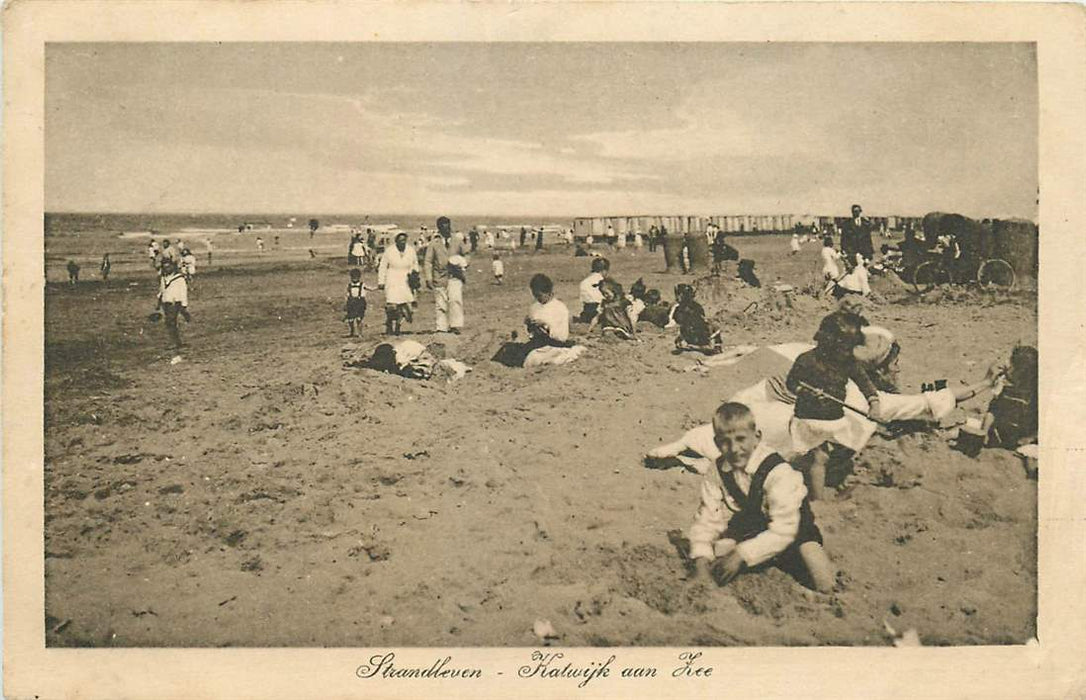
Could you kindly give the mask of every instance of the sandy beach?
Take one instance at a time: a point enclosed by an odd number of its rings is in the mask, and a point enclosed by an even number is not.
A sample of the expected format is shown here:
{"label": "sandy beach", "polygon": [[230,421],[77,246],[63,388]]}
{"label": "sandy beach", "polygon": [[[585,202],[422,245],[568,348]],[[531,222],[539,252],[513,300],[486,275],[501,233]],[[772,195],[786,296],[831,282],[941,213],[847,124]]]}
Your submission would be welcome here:
{"label": "sandy beach", "polygon": [[[974,460],[949,449],[947,430],[873,439],[838,494],[813,506],[839,577],[835,593],[813,594],[777,570],[745,574],[727,587],[700,593],[687,582],[682,542],[698,502],[698,476],[680,469],[647,470],[640,459],[649,449],[708,419],[721,400],[759,380],[756,363],[696,371],[694,357],[672,355],[674,334],[642,323],[641,344],[607,340],[573,327],[589,351],[573,365],[526,370],[506,368],[488,359],[525,317],[529,276],[543,270],[555,279],[557,295],[576,313],[578,284],[590,265],[562,245],[505,256],[505,285],[491,285],[488,256],[473,257],[465,293],[467,322],[463,336],[433,335],[433,295],[423,292],[410,338],[443,343],[445,354],[473,367],[460,382],[420,381],[342,366],[344,354],[368,350],[382,340],[381,293],[372,293],[362,339],[348,339],[342,319],[347,273],[344,241],[330,242],[311,260],[303,240],[261,256],[216,245],[217,264],[201,265],[192,290],[183,361],[172,365],[163,327],[149,322],[157,282],[146,260],[123,257],[106,286],[87,262],[78,287],[61,283],[63,261],[75,254],[94,261],[104,238],[46,239],[45,526],[47,646],[525,646],[535,644],[534,621],[551,620],[561,645],[888,645],[885,627],[917,630],[924,644],[1019,644],[1036,635],[1036,486],[1014,454],[993,448]],[[866,315],[899,336],[903,391],[937,379],[974,382],[1017,343],[1037,344],[1036,293],[957,289],[918,296],[878,277],[872,284],[883,300]],[[729,239],[753,260],[766,287],[755,291],[727,275],[701,301],[722,324],[726,346],[808,341],[832,303],[801,293],[790,301],[770,288],[776,280],[803,289],[819,274],[817,245],[788,256],[788,236]],[[691,278],[664,274],[663,256],[629,250],[609,254],[614,277],[627,286],[640,277],[670,300],[674,284]],[[983,410],[985,399],[975,399],[956,412],[948,424]]]}

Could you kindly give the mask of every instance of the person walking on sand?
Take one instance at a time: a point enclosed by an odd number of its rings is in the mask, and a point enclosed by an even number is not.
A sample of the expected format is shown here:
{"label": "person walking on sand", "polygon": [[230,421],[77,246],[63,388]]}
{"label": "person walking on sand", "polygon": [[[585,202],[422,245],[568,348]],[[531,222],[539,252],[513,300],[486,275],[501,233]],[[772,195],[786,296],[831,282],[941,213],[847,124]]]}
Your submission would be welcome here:
{"label": "person walking on sand", "polygon": [[407,243],[408,236],[406,232],[401,231],[396,234],[393,246],[386,247],[381,255],[378,270],[378,288],[385,290],[386,334],[400,335],[402,322],[405,318],[409,323],[412,318],[411,306],[415,298],[409,282],[409,275],[418,272],[418,256],[416,250]]}
{"label": "person walking on sand", "polygon": [[108,283],[109,276],[111,269],[111,265],[109,253],[104,253],[100,266],[100,270],[103,282]]}
{"label": "person walking on sand", "polygon": [[76,285],[78,282],[80,267],[75,261],[70,259],[67,263],[68,280],[70,285]]}
{"label": "person walking on sand", "polygon": [[191,317],[188,310],[188,292],[187,281],[172,259],[166,258],[162,263],[157,306],[164,314],[167,331],[172,348],[176,351],[183,346],[178,325],[178,316],[183,317],[187,322],[191,322]]}
{"label": "person walking on sand", "polygon": [[213,245],[211,239],[206,239],[204,243],[206,248],[208,265],[210,266],[212,264],[213,250]]}
{"label": "person walking on sand", "polygon": [[450,272],[450,258],[457,256],[466,257],[467,253],[463,242],[451,237],[451,223],[448,217],[442,216],[437,220],[438,234],[428,247],[422,271],[423,279],[428,289],[433,289],[435,293],[435,327],[437,332],[449,332],[459,334],[464,324],[463,291],[463,280]]}

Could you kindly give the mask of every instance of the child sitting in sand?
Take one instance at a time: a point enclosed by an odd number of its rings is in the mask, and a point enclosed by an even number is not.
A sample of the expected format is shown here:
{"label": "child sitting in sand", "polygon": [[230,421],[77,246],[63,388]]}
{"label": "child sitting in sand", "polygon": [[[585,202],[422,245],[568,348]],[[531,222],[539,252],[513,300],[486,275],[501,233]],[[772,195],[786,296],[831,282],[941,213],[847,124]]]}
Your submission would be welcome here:
{"label": "child sitting in sand", "polygon": [[1017,346],[1012,352],[1009,365],[1003,370],[1003,387],[990,402],[982,424],[986,445],[1011,449],[1036,441],[1038,430],[1038,351],[1030,346]]}
{"label": "child sitting in sand", "polygon": [[761,288],[761,283],[755,272],[755,262],[750,259],[741,259],[738,264],[738,277],[748,285],[755,288]]}
{"label": "child sitting in sand", "polygon": [[495,281],[495,284],[500,285],[503,283],[504,271],[504,264],[497,252],[494,252],[492,258],[492,269]]}
{"label": "child sitting in sand", "polygon": [[689,532],[690,554],[694,561],[694,579],[703,582],[714,576],[720,585],[725,585],[746,569],[773,564],[821,592],[830,592],[834,585],[834,570],[822,546],[822,538],[811,511],[803,476],[768,446],[761,444],[761,434],[748,407],[739,403],[724,403],[715,412],[711,425],[703,425],[690,430],[678,441],[655,448],[647,456],[657,459],[677,456],[683,452],[693,452],[714,464],[707,470],[701,488],[701,503]]}
{"label": "child sitting in sand", "polygon": [[602,299],[599,305],[599,311],[590,323],[589,330],[597,326],[605,333],[610,333],[624,340],[636,340],[634,325],[628,312],[630,302],[623,292],[622,286],[616,281],[609,279],[604,279],[598,284]]}
{"label": "child sitting in sand", "polygon": [[706,318],[704,309],[695,299],[695,290],[690,284],[680,284],[675,287],[676,305],[671,318],[679,325],[680,332],[675,342],[678,352],[689,350],[711,355],[720,353],[722,349],[722,331],[712,327]]}
{"label": "child sitting in sand", "polygon": [[596,316],[603,298],[599,285],[608,276],[610,265],[606,258],[599,257],[592,260],[590,274],[582,280],[579,287],[580,297],[583,307],[578,320],[584,323],[591,323]]}
{"label": "child sitting in sand", "polygon": [[526,343],[508,342],[503,345],[492,359],[509,367],[529,367],[547,364],[564,364],[578,358],[585,348],[574,344],[569,338],[570,315],[567,306],[554,296],[553,282],[546,274],[538,273],[531,278],[529,285],[534,301],[529,308],[525,323],[529,337]]}
{"label": "child sitting in sand", "polygon": [[666,327],[671,321],[671,316],[673,312],[673,308],[670,303],[662,299],[661,292],[657,289],[650,289],[645,292],[644,299],[645,307],[641,312],[638,318],[639,321],[645,321],[653,324],[660,328]]}
{"label": "child sitting in sand", "polygon": [[377,287],[367,287],[362,281],[361,269],[354,268],[349,271],[350,281],[347,288],[346,301],[346,319],[349,329],[349,337],[356,337],[356,328],[357,335],[361,335],[362,325],[367,306],[365,291],[376,291]]}
{"label": "child sitting in sand", "polygon": [[799,355],[790,370],[785,383],[788,390],[796,395],[795,413],[790,428],[793,454],[810,456],[809,470],[811,499],[816,500],[822,497],[830,443],[845,444],[837,437],[850,429],[844,415],[847,383],[851,379],[867,399],[869,407],[868,415],[877,422],[880,418],[878,390],[866,371],[859,365],[853,354],[854,349],[864,343],[860,319],[855,314],[836,312],[824,317],[814,338],[817,347]]}
{"label": "child sitting in sand", "polygon": [[535,301],[531,304],[525,322],[530,338],[530,343],[538,347],[549,345],[569,347],[569,326],[570,314],[565,304],[554,296],[553,282],[546,274],[536,273],[530,280],[529,287]]}

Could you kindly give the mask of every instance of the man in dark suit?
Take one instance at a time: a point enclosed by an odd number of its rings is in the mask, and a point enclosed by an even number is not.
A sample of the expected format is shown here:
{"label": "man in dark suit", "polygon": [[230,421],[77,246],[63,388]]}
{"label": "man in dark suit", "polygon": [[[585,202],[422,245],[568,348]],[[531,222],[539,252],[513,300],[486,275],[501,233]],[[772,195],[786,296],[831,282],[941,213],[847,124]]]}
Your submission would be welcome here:
{"label": "man in dark suit", "polygon": [[852,218],[844,223],[841,236],[841,247],[843,255],[850,260],[855,260],[855,254],[859,253],[866,259],[870,261],[874,256],[873,245],[871,237],[872,226],[868,220],[861,216],[862,210],[861,205],[855,204],[851,207]]}

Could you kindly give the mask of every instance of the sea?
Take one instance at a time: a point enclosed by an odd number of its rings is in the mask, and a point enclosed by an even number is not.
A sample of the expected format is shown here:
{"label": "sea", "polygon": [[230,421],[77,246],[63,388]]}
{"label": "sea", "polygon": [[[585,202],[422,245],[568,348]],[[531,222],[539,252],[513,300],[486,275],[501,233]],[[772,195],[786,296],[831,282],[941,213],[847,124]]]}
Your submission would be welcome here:
{"label": "sea", "polygon": [[[59,236],[75,234],[111,233],[115,235],[123,233],[150,232],[156,235],[180,232],[186,230],[237,230],[239,226],[251,225],[254,230],[294,228],[308,231],[310,219],[316,219],[321,228],[333,226],[362,226],[394,225],[405,230],[417,230],[424,226],[431,229],[436,228],[436,216],[397,214],[314,214],[220,213],[96,213],[46,212],[44,219],[45,236]],[[506,227],[572,226],[573,217],[559,217],[474,215],[476,216],[450,216],[454,230],[468,230],[474,226]]]}

